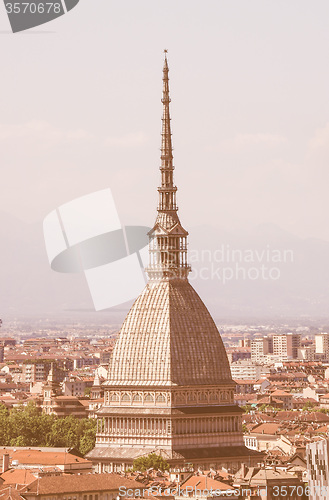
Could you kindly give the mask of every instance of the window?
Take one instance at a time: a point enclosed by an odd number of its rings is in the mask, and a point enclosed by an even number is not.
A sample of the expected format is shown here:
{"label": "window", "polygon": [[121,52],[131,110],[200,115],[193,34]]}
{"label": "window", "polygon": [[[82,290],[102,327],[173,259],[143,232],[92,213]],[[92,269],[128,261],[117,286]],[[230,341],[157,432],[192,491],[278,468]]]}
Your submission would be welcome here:
{"label": "window", "polygon": [[191,401],[196,401],[196,397],[194,392],[188,392],[188,399],[189,403]]}
{"label": "window", "polygon": [[199,401],[203,401],[206,402],[207,400],[207,396],[205,392],[201,392],[200,395],[199,399],[201,400]]}

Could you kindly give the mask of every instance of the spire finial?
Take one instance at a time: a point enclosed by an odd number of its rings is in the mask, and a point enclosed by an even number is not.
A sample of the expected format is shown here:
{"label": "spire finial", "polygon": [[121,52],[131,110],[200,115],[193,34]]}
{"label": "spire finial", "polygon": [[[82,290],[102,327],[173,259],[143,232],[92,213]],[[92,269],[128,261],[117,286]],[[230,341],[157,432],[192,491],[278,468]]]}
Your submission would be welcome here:
{"label": "spire finial", "polygon": [[163,70],[163,91],[162,95],[163,111],[162,119],[161,164],[160,168],[161,176],[161,184],[158,189],[159,195],[158,215],[155,226],[149,233],[150,237],[150,266],[146,269],[151,279],[175,279],[179,278],[186,279],[191,267],[187,264],[187,237],[188,233],[182,227],[177,213],[176,196],[177,188],[174,183],[173,174],[174,169],[173,160],[173,153],[171,133],[171,122],[169,106],[171,101],[169,93],[169,70],[167,58],[168,49],[164,49],[165,56]]}
{"label": "spire finial", "polygon": [[163,90],[162,101],[163,105],[162,128],[162,133],[161,156],[161,168],[166,168],[168,171],[171,170],[170,181],[171,186],[173,186],[173,177],[172,173],[173,169],[173,156],[172,151],[171,128],[171,121],[170,114],[169,105],[171,101],[169,94],[169,77],[168,75],[169,71],[167,59],[166,54],[168,49],[165,49],[165,57],[163,71]]}
{"label": "spire finial", "polygon": [[167,56],[168,50],[166,49],[164,49],[164,53],[165,57],[164,60],[164,64],[163,71],[169,71],[168,67],[168,63]]}

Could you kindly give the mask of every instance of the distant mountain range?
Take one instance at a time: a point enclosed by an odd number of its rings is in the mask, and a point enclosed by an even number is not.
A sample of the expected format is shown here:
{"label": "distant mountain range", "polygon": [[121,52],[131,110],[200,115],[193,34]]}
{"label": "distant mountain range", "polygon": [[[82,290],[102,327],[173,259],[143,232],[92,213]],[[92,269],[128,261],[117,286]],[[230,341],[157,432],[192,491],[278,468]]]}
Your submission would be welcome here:
{"label": "distant mountain range", "polygon": [[[216,319],[241,317],[250,318],[325,318],[329,317],[329,242],[315,239],[301,239],[271,224],[267,224],[239,234],[204,226],[191,228],[189,240],[190,259],[193,270],[191,282]],[[2,211],[0,215],[0,244],[1,252],[0,275],[0,317],[18,318],[22,316],[67,316],[74,312],[75,316],[89,314],[120,317],[124,314],[129,304],[105,312],[93,313],[93,306],[85,278],[82,274],[62,274],[52,271],[49,266],[43,239],[42,224],[27,225]]]}
{"label": "distant mountain range", "polygon": [[[301,239],[271,224],[265,224],[243,233],[237,234],[217,231],[209,227],[199,227],[191,231],[190,241],[191,257],[193,257],[194,249],[200,250],[206,246],[212,251],[213,260],[219,257],[224,253],[224,261],[213,264],[218,268],[226,267],[232,270],[233,278],[227,280],[225,284],[215,276],[208,280],[196,279],[194,285],[215,317],[234,317],[235,313],[238,317],[273,318],[286,317],[303,318],[327,318],[329,314],[329,242],[315,239]],[[193,266],[200,270],[200,265],[210,266],[204,263],[196,262]],[[232,273],[227,271],[228,278]]]}

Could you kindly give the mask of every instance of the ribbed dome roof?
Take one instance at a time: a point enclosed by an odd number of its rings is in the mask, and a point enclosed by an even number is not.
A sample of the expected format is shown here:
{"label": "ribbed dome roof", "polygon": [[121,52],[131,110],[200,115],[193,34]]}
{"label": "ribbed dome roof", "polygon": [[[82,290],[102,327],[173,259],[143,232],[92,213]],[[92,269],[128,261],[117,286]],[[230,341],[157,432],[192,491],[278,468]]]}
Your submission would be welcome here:
{"label": "ribbed dome roof", "polygon": [[231,373],[225,349],[222,340],[215,324],[205,305],[188,281],[180,279],[156,282],[150,282],[135,302],[125,319],[115,346],[110,367],[108,385],[132,385],[136,386],[153,385],[200,385],[232,383]]}

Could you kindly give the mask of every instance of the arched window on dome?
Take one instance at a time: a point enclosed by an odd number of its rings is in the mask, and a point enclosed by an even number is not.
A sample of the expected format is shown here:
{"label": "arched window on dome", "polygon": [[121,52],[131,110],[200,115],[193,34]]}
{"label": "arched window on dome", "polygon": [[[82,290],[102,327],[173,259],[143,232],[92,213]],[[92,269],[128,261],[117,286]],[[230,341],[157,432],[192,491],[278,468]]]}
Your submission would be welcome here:
{"label": "arched window on dome", "polygon": [[138,393],[139,394],[135,394],[133,397],[132,402],[134,403],[138,403],[142,402],[142,395]]}
{"label": "arched window on dome", "polygon": [[175,398],[175,402],[178,403],[185,403],[186,399],[186,393],[180,392],[176,394]]}
{"label": "arched window on dome", "polygon": [[166,401],[166,399],[164,395],[163,394],[159,394],[156,398],[156,403],[165,403]]}
{"label": "arched window on dome", "polygon": [[211,391],[213,392],[210,392],[209,396],[209,400],[212,402],[218,401],[218,395],[216,391]]}
{"label": "arched window on dome", "polygon": [[207,402],[207,393],[203,391],[201,393],[200,391],[199,397],[199,401],[202,402]]}
{"label": "arched window on dome", "polygon": [[195,402],[196,400],[196,393],[194,391],[190,391],[189,393],[188,391],[188,396],[187,398],[188,402]]}

